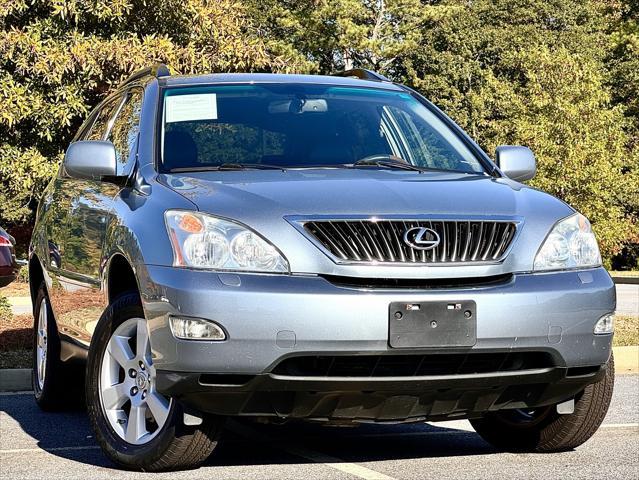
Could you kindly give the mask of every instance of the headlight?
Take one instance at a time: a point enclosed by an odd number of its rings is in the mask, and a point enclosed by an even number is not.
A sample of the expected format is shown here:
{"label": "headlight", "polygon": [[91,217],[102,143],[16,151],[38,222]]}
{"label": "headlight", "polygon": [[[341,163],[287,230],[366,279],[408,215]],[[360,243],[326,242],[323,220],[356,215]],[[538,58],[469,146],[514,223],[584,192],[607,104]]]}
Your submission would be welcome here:
{"label": "headlight", "polygon": [[165,215],[169,235],[174,252],[174,266],[207,269],[261,272],[289,272],[288,263],[278,250],[255,232],[240,224],[210,215],[190,211],[168,210]]}
{"label": "headlight", "polygon": [[575,214],[558,222],[553,228],[537,254],[534,263],[534,270],[550,270],[601,266],[601,258],[597,242],[588,220],[582,214]]}

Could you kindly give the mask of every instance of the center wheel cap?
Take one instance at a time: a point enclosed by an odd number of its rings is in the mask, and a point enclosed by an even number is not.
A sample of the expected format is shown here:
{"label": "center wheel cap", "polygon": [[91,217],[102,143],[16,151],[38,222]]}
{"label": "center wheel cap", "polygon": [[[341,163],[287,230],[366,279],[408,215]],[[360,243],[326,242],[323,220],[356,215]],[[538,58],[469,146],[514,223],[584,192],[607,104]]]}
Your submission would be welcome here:
{"label": "center wheel cap", "polygon": [[140,390],[146,388],[147,383],[147,379],[144,373],[138,372],[138,373],[135,380],[137,385]]}

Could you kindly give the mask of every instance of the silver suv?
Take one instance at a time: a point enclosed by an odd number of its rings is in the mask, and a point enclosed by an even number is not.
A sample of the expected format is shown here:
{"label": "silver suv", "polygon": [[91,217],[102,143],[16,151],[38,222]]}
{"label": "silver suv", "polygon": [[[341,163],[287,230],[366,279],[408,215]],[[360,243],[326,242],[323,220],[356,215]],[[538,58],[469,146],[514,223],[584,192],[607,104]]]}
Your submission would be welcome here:
{"label": "silver suv", "polygon": [[494,163],[455,123],[416,92],[369,71],[353,70],[334,76],[235,74],[172,76],[162,64],[134,74],[92,112],[66,151],[65,160],[41,199],[30,251],[31,292],[35,308],[34,389],[37,403],[47,410],[63,406],[76,397],[77,375],[69,372],[86,361],[86,398],[90,420],[105,454],[123,467],[150,470],[185,468],[201,464],[214,449],[226,416],[333,422],[417,422],[467,418],[482,437],[501,449],[548,452],[574,448],[592,436],[602,421],[611,398],[614,374],[611,353],[615,289],[605,269],[588,220],[562,201],[521,183],[535,175],[535,158],[527,147],[499,146]]}

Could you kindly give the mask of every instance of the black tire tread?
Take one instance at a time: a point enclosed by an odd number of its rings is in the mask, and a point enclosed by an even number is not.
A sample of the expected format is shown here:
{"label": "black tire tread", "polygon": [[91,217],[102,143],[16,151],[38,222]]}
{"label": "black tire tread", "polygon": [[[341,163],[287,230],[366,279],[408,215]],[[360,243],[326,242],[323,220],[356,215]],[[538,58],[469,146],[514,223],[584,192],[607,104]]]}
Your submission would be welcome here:
{"label": "black tire tread", "polygon": [[559,452],[573,449],[584,443],[596,432],[606,416],[612,396],[614,384],[614,358],[611,356],[602,379],[597,382],[586,387],[582,393],[575,399],[575,409],[573,414],[565,415],[560,415],[551,410],[544,421],[527,427],[515,426],[504,421],[501,412],[490,413],[479,419],[472,419],[471,423],[479,435],[497,448],[508,451],[523,452]]}
{"label": "black tire tread", "polygon": [[[89,376],[96,374],[94,370],[99,345],[92,345],[87,372],[87,404],[90,420],[98,442],[109,458],[124,468],[141,471],[156,472],[195,468],[202,464],[214,450],[223,425],[223,419],[218,417],[204,416],[201,425],[183,425],[183,408],[176,404],[165,427],[167,429],[152,440],[144,454],[134,455],[118,449],[109,438],[112,434],[102,431],[103,425],[98,419],[98,415],[102,415],[98,400],[94,392],[96,385]],[[130,292],[121,295],[106,309],[98,324],[93,338],[99,337],[103,329],[108,328],[111,332],[117,324],[118,318],[117,312],[132,309],[141,309],[140,299],[136,292]],[[120,323],[125,318],[120,318]]]}
{"label": "black tire tread", "polygon": [[562,415],[552,424],[548,426],[548,432],[545,439],[536,449],[540,452],[552,452],[573,449],[584,443],[596,432],[606,416],[612,396],[614,383],[614,360],[612,356],[606,368],[606,374],[602,380],[587,387],[584,391],[582,396],[576,404],[574,415]]}
{"label": "black tire tread", "polygon": [[[68,368],[60,359],[60,351],[61,345],[56,322],[52,312],[45,284],[43,280],[37,288],[33,309],[34,327],[32,382],[35,400],[41,410],[51,412],[67,410],[78,406],[78,388],[69,381]],[[37,325],[40,305],[43,299],[47,302],[48,311],[47,334],[48,341],[46,374],[44,387],[41,391],[37,383],[35,370],[37,365],[35,361],[37,337]]]}

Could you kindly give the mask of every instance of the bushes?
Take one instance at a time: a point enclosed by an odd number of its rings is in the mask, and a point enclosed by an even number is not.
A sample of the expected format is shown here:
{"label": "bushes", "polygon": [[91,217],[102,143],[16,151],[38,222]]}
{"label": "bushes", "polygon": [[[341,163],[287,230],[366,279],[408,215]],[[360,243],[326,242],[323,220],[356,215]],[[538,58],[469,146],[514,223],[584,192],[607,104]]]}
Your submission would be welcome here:
{"label": "bushes", "polygon": [[12,319],[13,315],[12,314],[11,306],[8,300],[4,295],[0,294],[0,324],[5,323]]}

